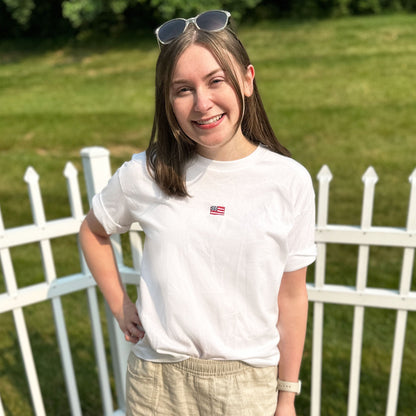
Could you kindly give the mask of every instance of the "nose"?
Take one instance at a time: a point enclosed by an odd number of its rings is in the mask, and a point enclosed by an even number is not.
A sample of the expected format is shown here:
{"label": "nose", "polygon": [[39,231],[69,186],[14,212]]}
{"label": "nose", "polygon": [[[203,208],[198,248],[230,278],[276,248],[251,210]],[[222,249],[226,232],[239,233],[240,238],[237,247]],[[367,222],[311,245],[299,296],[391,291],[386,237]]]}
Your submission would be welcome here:
{"label": "nose", "polygon": [[207,91],[204,88],[203,90],[199,90],[195,91],[194,100],[194,110],[197,112],[204,113],[211,108],[212,104],[211,98]]}

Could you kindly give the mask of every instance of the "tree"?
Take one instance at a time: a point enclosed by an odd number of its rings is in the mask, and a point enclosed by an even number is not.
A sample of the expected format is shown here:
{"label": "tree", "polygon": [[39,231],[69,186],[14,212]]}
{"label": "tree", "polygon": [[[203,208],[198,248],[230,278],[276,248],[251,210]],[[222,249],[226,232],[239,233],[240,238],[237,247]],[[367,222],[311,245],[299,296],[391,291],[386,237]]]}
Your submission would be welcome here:
{"label": "tree", "polygon": [[32,12],[35,7],[35,4],[33,0],[3,0],[13,19],[21,26],[26,26],[31,18]]}

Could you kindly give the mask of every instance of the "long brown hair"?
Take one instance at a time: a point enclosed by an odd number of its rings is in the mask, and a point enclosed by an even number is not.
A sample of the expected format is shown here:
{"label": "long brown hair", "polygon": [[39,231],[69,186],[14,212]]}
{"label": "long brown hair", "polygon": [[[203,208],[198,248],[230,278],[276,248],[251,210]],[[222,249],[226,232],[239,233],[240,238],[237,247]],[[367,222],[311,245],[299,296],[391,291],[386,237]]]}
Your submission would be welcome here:
{"label": "long brown hair", "polygon": [[253,94],[249,97],[245,97],[240,89],[235,66],[229,57],[232,56],[242,74],[246,72],[250,62],[247,52],[235,34],[229,27],[219,32],[207,32],[199,30],[191,23],[186,32],[168,45],[162,45],[160,54],[156,65],[155,94],[155,112],[151,138],[146,153],[148,170],[158,185],[167,195],[181,197],[188,196],[185,180],[185,167],[187,163],[196,153],[196,144],[183,132],[176,119],[169,99],[171,82],[177,61],[186,48],[193,44],[198,44],[208,49],[217,60],[220,66],[225,73],[229,82],[236,92],[240,105],[240,119],[236,126],[241,125],[242,132],[247,139],[256,144],[262,144],[273,151],[290,157],[290,152],[280,144],[272,128],[266,113],[255,81],[253,87]]}

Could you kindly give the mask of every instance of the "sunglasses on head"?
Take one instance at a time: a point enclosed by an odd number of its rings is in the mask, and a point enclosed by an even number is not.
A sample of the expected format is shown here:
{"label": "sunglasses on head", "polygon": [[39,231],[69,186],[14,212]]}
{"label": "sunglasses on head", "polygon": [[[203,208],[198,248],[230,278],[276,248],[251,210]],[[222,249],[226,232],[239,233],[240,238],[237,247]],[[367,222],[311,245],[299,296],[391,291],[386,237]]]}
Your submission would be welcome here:
{"label": "sunglasses on head", "polygon": [[210,10],[202,13],[194,17],[188,19],[180,18],[173,19],[166,22],[156,29],[155,33],[158,41],[160,44],[164,45],[168,44],[183,34],[190,23],[192,23],[200,30],[210,32],[216,32],[225,29],[231,16],[230,12],[221,10]]}

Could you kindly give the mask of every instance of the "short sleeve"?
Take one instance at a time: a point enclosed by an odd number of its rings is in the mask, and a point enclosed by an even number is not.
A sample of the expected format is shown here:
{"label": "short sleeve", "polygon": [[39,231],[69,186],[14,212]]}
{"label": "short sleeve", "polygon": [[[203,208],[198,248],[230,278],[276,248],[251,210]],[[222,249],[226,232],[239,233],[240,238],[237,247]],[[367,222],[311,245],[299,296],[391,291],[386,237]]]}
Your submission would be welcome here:
{"label": "short sleeve", "polygon": [[92,204],[93,211],[97,219],[108,234],[119,234],[128,231],[131,225],[134,221],[130,212],[128,199],[123,191],[120,180],[120,168],[112,177],[104,189],[93,197]]}
{"label": "short sleeve", "polygon": [[289,253],[285,268],[285,272],[295,271],[309,265],[315,261],[316,257],[315,230],[315,196],[311,179],[308,173],[304,178],[297,188],[297,195],[294,204],[294,212],[296,213],[293,225],[288,236],[288,249]]}

